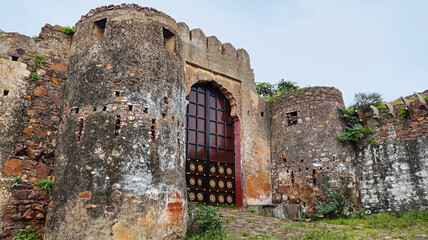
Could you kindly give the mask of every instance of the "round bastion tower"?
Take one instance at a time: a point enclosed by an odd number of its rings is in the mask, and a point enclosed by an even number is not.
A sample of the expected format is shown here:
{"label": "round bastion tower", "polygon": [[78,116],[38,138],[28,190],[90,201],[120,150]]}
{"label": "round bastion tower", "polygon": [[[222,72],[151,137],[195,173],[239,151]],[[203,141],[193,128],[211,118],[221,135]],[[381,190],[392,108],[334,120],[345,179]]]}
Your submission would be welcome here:
{"label": "round bastion tower", "polygon": [[71,47],[68,84],[64,98],[64,109],[63,122],[58,139],[56,166],[56,181],[45,234],[46,239],[163,239],[184,234],[186,221],[185,216],[186,201],[184,165],[185,160],[184,149],[185,86],[181,41],[177,35],[177,24],[172,18],[154,9],[140,7],[134,4],[103,7],[92,10],[77,23]]}

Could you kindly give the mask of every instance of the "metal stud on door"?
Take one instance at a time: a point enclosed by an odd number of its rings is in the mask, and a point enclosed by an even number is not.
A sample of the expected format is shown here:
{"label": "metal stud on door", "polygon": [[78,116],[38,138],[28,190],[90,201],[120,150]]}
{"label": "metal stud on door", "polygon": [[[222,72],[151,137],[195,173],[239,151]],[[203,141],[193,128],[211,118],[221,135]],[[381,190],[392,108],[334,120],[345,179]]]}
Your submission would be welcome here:
{"label": "metal stud on door", "polygon": [[218,89],[209,84],[197,84],[192,87],[188,97],[189,103],[187,107],[186,122],[186,177],[189,201],[213,205],[225,204],[229,205],[235,203],[234,143],[233,126],[233,122],[230,115],[230,105],[228,101]]}

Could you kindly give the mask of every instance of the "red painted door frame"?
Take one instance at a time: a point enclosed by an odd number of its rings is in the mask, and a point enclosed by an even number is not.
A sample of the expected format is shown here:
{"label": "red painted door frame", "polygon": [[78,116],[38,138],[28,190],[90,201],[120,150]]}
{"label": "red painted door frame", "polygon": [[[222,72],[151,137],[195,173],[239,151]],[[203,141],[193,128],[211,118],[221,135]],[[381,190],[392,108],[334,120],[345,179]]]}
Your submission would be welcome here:
{"label": "red painted door frame", "polygon": [[241,161],[241,148],[240,150],[241,142],[241,137],[240,135],[241,131],[240,122],[239,118],[236,116],[231,119],[234,123],[234,137],[235,159],[235,186],[236,190],[235,197],[236,205],[240,208],[244,207],[243,206],[242,182]]}

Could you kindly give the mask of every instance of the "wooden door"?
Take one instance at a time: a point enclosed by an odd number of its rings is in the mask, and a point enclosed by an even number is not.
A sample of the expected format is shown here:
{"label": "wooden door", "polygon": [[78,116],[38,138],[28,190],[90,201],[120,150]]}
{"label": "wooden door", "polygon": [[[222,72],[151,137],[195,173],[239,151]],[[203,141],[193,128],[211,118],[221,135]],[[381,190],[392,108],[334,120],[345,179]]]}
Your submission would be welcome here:
{"label": "wooden door", "polygon": [[187,107],[186,122],[186,179],[189,201],[211,205],[228,205],[235,204],[235,177],[234,154],[234,129],[233,122],[230,115],[230,105],[228,101],[218,89],[209,84],[196,84],[192,88],[189,94],[189,103]]}

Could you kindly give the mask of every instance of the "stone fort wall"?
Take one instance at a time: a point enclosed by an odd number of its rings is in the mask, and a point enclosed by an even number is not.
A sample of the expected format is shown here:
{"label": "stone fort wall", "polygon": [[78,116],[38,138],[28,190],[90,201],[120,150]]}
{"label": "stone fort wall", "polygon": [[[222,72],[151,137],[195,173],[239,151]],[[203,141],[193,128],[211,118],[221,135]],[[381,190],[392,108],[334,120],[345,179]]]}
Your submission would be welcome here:
{"label": "stone fort wall", "polygon": [[[160,239],[172,235],[182,236],[186,220],[186,200],[184,170],[184,120],[186,96],[194,83],[212,82],[230,101],[235,122],[235,136],[241,137],[241,143],[236,146],[236,157],[242,171],[237,172],[237,184],[242,186],[241,204],[271,204],[269,126],[267,105],[255,92],[255,84],[248,54],[242,49],[236,50],[230,43],[222,44],[214,37],[206,38],[200,29],[190,31],[184,23],[177,23],[167,15],[152,8],[143,8],[134,4],[104,6],[90,11],[76,25],[76,32],[72,38],[62,35],[60,26],[45,25],[37,40],[11,32],[0,35],[2,68],[9,69],[2,77],[2,106],[5,110],[0,118],[7,127],[3,130],[1,153],[1,207],[3,238],[11,238],[19,229],[29,225],[37,227],[41,233],[47,218],[46,237],[54,239],[75,235],[77,228],[86,229],[89,220],[95,227],[90,231],[84,231],[76,238],[97,240],[101,236],[123,239],[152,237]],[[46,178],[56,180],[52,197],[37,185],[37,181]],[[46,58],[41,66],[33,67],[33,60],[36,53]],[[31,70],[42,78],[34,82],[28,78]],[[20,184],[11,188],[13,182]],[[249,96],[244,101],[242,95]]]}
{"label": "stone fort wall", "polygon": [[[344,126],[337,108],[344,106],[340,91],[334,88],[322,87],[303,88],[282,95],[267,103],[256,94],[253,74],[248,53],[228,43],[222,43],[214,36],[208,37],[199,29],[190,30],[186,24],[177,22],[167,15],[152,8],[144,8],[134,4],[104,6],[90,11],[76,25],[76,33],[72,38],[62,35],[60,26],[45,25],[37,39],[13,33],[0,33],[0,122],[3,127],[0,131],[0,211],[3,239],[11,238],[19,229],[29,225],[45,230],[49,239],[66,239],[68,235],[81,239],[117,238],[122,239],[155,238],[160,239],[184,234],[186,221],[186,199],[184,171],[184,119],[187,96],[193,84],[210,82],[221,91],[230,102],[235,123],[235,137],[241,139],[236,145],[235,162],[239,165],[236,182],[241,188],[241,205],[270,205],[272,201],[300,205],[308,212],[314,211],[313,195],[323,198],[321,186],[329,181],[348,180],[357,204],[361,202],[371,212],[427,206],[427,111],[422,100],[410,101],[405,117],[396,117],[405,104],[394,105],[393,115],[388,109],[382,109],[360,120],[373,128],[373,144],[355,149],[351,144],[337,142],[334,137],[343,131]],[[37,181],[46,178],[56,180],[52,196],[38,186]],[[41,66],[34,66],[33,61],[36,52],[46,58]],[[42,79],[35,81],[28,78],[30,72],[37,73]],[[94,227],[76,235],[76,229],[87,229],[88,224]]]}
{"label": "stone fort wall", "polygon": [[358,148],[356,156],[356,165],[359,178],[362,203],[369,213],[381,211],[407,211],[413,209],[428,208],[428,115],[427,100],[422,97],[428,97],[428,91],[419,94],[421,98],[415,95],[406,97],[407,105],[399,98],[394,105],[385,106],[370,113],[361,121],[372,127],[372,134],[366,137],[373,140],[373,145]]}
{"label": "stone fort wall", "polygon": [[356,176],[356,170],[354,166],[355,156],[353,148],[349,145],[336,141],[335,136],[343,131],[344,125],[340,118],[338,108],[344,106],[341,92],[333,87],[308,87],[287,92],[273,99],[269,106],[272,118],[271,126],[272,138],[271,144],[272,154],[272,172],[273,194],[275,201],[290,204],[299,204],[309,213],[314,212],[315,203],[314,196],[320,199],[324,196],[323,188],[330,181],[334,183],[346,180],[354,193],[356,204],[359,200],[358,189],[358,182]]}
{"label": "stone fort wall", "polygon": [[[29,37],[14,33],[5,33],[0,35],[0,66],[1,70],[0,87],[2,94],[0,102],[2,110],[0,114],[1,129],[0,140],[0,162],[2,171],[0,173],[0,186],[1,190],[0,203],[1,224],[3,232],[0,236],[7,239],[14,235],[19,229],[29,225],[41,228],[45,225],[49,200],[49,195],[37,185],[37,181],[47,178],[53,179],[54,160],[56,145],[56,138],[61,120],[63,90],[67,80],[68,50],[71,39],[63,35],[59,30],[60,26],[45,25],[42,30],[37,40]],[[41,66],[34,66],[33,61],[36,52],[46,57]],[[28,78],[30,71],[35,71],[42,79],[35,81]],[[11,188],[14,182],[18,184]]]}

